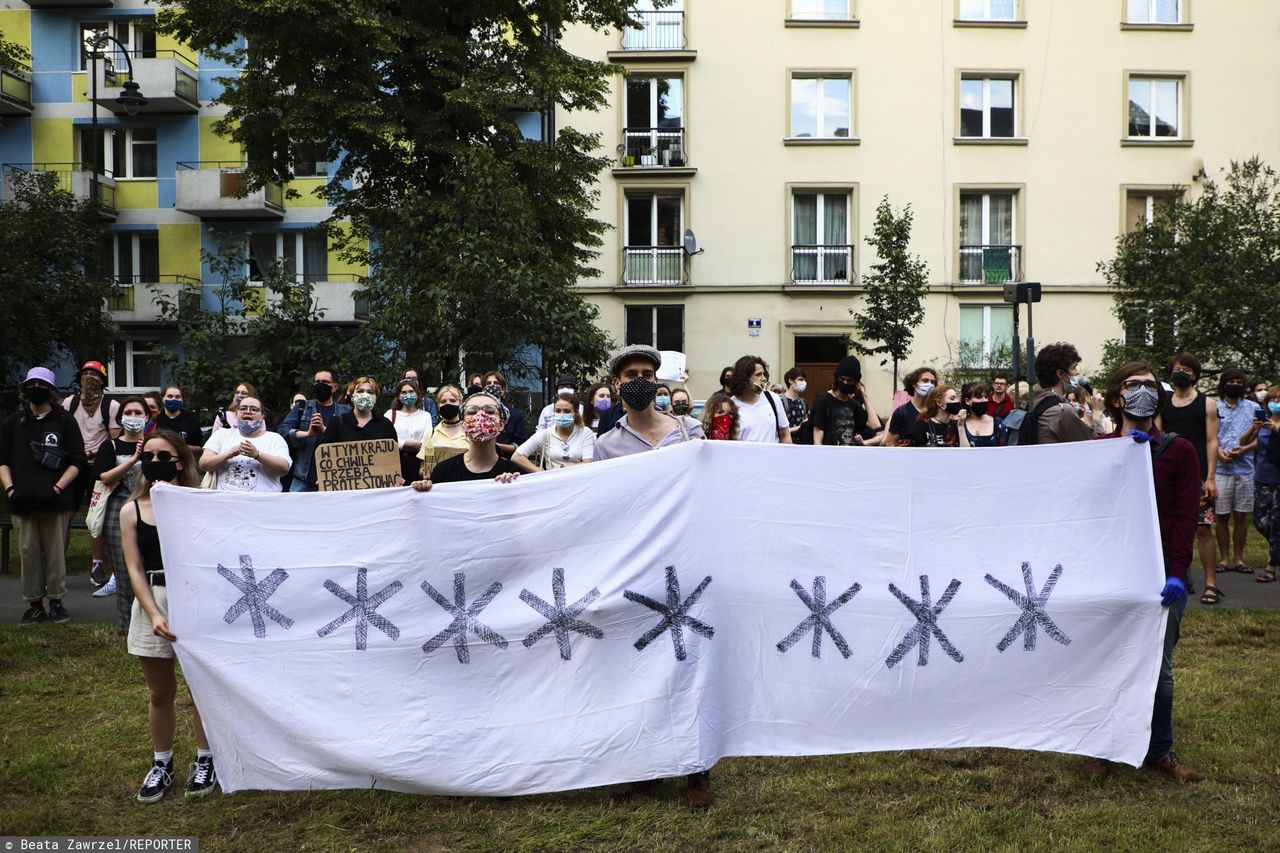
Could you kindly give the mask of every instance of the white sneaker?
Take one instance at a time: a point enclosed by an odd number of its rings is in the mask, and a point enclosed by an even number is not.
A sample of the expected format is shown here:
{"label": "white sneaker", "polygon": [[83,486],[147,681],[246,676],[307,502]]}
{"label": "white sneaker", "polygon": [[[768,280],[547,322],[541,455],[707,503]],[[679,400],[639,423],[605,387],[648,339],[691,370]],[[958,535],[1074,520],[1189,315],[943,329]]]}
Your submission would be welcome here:
{"label": "white sneaker", "polygon": [[101,587],[92,593],[92,597],[108,597],[117,593],[117,582],[113,573],[106,583]]}

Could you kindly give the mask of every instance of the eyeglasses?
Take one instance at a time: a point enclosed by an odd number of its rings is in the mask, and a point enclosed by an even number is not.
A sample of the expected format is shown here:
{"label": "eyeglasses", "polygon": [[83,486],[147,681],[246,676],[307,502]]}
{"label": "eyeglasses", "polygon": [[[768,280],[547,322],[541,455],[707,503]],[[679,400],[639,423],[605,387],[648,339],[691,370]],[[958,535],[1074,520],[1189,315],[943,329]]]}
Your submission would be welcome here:
{"label": "eyeglasses", "polygon": [[464,408],[463,413],[467,416],[472,416],[482,411],[490,415],[497,415],[500,410],[496,405],[489,404],[482,407],[474,405],[469,405]]}
{"label": "eyeglasses", "polygon": [[251,414],[262,413],[262,408],[254,406],[240,406],[235,410],[239,413]]}
{"label": "eyeglasses", "polygon": [[177,456],[169,451],[164,450],[160,451],[143,451],[140,455],[143,462],[151,462],[156,461],[164,463],[177,460]]}
{"label": "eyeglasses", "polygon": [[1135,390],[1143,387],[1155,390],[1160,389],[1160,384],[1154,380],[1141,380],[1131,379],[1122,383],[1122,390]]}

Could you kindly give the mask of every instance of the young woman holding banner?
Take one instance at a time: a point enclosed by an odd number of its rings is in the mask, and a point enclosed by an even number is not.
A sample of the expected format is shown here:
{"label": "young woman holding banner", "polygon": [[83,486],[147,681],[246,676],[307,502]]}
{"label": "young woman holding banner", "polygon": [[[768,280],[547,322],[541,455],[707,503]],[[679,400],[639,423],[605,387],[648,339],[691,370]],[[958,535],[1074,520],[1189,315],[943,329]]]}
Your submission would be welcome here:
{"label": "young woman holding banner", "polygon": [[[176,725],[175,702],[177,687],[173,643],[177,638],[168,627],[167,586],[150,494],[153,483],[162,482],[193,489],[198,483],[193,456],[182,436],[159,428],[146,439],[140,455],[141,471],[131,500],[118,512],[124,559],[135,596],[127,641],[128,652],[138,657],[150,694],[148,715],[154,760],[137,795],[138,802],[153,803],[162,799],[173,785],[173,748]],[[212,755],[193,696],[193,723],[198,755],[185,785],[185,793],[189,798],[211,794],[217,782]]]}
{"label": "young woman holding banner", "polygon": [[469,447],[463,454],[454,456],[439,463],[432,470],[431,479],[415,481],[412,485],[415,490],[428,491],[434,483],[486,480],[494,480],[504,483],[511,483],[519,476],[520,468],[511,461],[500,457],[496,442],[505,425],[504,411],[497,396],[486,392],[476,392],[464,399],[462,408],[463,424]]}

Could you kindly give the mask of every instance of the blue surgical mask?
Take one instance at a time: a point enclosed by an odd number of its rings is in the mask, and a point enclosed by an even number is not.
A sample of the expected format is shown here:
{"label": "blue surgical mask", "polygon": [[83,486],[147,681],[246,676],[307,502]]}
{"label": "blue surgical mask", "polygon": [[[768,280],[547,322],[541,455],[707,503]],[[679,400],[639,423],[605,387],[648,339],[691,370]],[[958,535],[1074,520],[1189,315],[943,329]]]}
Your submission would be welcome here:
{"label": "blue surgical mask", "polygon": [[574,415],[571,413],[555,413],[553,417],[554,422],[557,427],[568,427],[573,425],[575,421]]}
{"label": "blue surgical mask", "polygon": [[658,409],[667,409],[670,405],[671,399],[669,395],[657,395],[655,399],[655,404]]}
{"label": "blue surgical mask", "polygon": [[418,401],[418,395],[411,393],[401,394],[399,399],[402,405],[406,407],[415,407]]}
{"label": "blue surgical mask", "polygon": [[918,396],[925,397],[933,391],[936,386],[932,383],[925,382],[917,384],[916,389],[916,393]]}
{"label": "blue surgical mask", "polygon": [[1078,375],[1067,377],[1064,381],[1064,389],[1071,389],[1078,388],[1082,378]]}
{"label": "blue surgical mask", "polygon": [[236,425],[238,429],[243,435],[247,436],[251,435],[259,429],[262,425],[262,420],[244,420],[242,419],[237,421]]}
{"label": "blue surgical mask", "polygon": [[1267,405],[1268,410],[1271,415],[1280,415],[1280,403],[1274,402],[1268,402]]}

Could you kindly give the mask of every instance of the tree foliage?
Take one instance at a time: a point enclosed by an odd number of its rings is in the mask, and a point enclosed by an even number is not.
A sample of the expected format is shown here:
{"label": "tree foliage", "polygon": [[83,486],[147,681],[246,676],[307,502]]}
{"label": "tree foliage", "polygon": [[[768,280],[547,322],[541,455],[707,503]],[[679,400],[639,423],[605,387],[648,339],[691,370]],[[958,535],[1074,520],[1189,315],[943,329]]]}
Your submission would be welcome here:
{"label": "tree foliage", "polygon": [[108,360],[115,332],[105,301],[115,292],[115,283],[98,268],[107,231],[90,202],[81,201],[60,187],[57,173],[12,171],[5,173],[6,199],[0,206],[0,380],[5,386],[18,382],[31,365],[49,365],[57,361]]}
{"label": "tree foliage", "polygon": [[[923,301],[928,291],[928,265],[910,250],[913,215],[909,204],[896,214],[886,195],[878,205],[873,233],[864,240],[875,249],[878,260],[863,278],[865,305],[861,312],[851,310],[859,340],[852,342],[853,348],[862,355],[881,355],[881,366],[893,361],[893,385],[897,386],[899,365],[910,353],[915,330],[924,319]],[[867,342],[876,342],[876,346],[868,346]]]}
{"label": "tree foliage", "polygon": [[1152,221],[1117,239],[1116,256],[1097,267],[1113,290],[1114,313],[1126,330],[1126,341],[1112,340],[1106,346],[1104,371],[1134,357],[1164,365],[1177,351],[1195,352],[1211,375],[1229,367],[1239,367],[1256,376],[1280,377],[1280,180],[1273,169],[1257,158],[1233,163],[1221,186],[1208,180],[1195,200],[1178,199],[1156,213]]}

